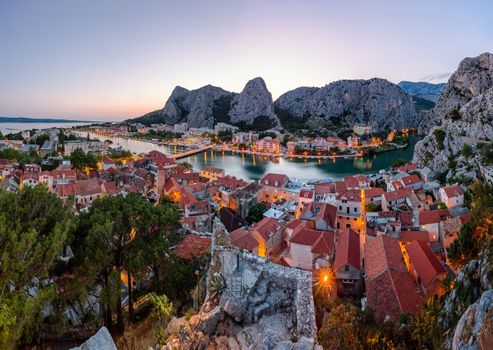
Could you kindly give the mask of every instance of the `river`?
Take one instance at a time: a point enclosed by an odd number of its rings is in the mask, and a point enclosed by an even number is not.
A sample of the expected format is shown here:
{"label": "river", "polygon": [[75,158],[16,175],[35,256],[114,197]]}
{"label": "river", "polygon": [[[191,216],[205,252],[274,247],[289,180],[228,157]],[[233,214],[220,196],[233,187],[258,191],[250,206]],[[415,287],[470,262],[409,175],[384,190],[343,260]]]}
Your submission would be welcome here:
{"label": "river", "polygon": [[[363,173],[375,173],[382,169],[389,169],[396,159],[412,160],[415,144],[420,138],[415,135],[410,135],[408,145],[404,148],[390,151],[371,156],[352,158],[323,159],[318,160],[288,159],[280,157],[275,159],[247,154],[234,154],[209,150],[180,160],[190,162],[195,169],[199,170],[207,166],[213,166],[225,169],[227,174],[241,178],[245,178],[257,180],[269,172],[286,174],[290,177],[304,180],[332,178],[339,179],[345,176]],[[136,153],[146,153],[152,150],[157,150],[167,154],[171,154],[183,150],[177,147],[157,145],[149,142],[95,134],[91,133],[91,137],[102,141],[109,140],[113,142],[112,147],[121,147]]]}

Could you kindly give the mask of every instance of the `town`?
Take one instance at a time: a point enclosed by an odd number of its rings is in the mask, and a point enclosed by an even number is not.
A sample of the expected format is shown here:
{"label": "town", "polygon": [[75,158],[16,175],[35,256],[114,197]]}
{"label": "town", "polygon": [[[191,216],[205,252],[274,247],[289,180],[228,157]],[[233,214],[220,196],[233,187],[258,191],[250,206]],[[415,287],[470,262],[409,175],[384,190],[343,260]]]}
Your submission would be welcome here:
{"label": "town", "polygon": [[[397,319],[403,314],[417,315],[427,298],[444,294],[444,281],[453,279],[458,270],[449,261],[449,250],[464,224],[472,218],[466,202],[465,187],[458,184],[442,184],[431,170],[408,163],[370,175],[354,175],[330,182],[303,183],[284,174],[268,173],[257,181],[230,176],[225,169],[207,167],[196,171],[190,164],[182,163],[158,151],[137,155],[111,148],[109,144],[79,137],[85,133],[76,129],[49,129],[35,132],[24,132],[22,140],[1,140],[1,153],[13,159],[0,159],[1,187],[8,191],[18,191],[25,187],[43,186],[65,203],[71,203],[74,213],[84,213],[100,197],[139,193],[154,204],[169,198],[178,207],[184,237],[174,248],[174,254],[185,261],[204,255],[210,245],[214,218],[218,218],[226,230],[233,245],[279,265],[312,272],[314,283],[325,298],[349,298],[363,309],[370,308],[378,320]],[[256,133],[235,133],[230,142],[271,154],[280,153],[280,141],[270,137],[259,139]],[[333,146],[343,151],[348,145],[338,137],[333,140],[287,141],[287,150],[315,147],[316,152],[330,152]],[[119,127],[97,127],[92,132],[125,132]],[[225,129],[220,128],[207,132],[219,137]],[[70,259],[70,249],[66,249],[66,259]],[[81,321],[74,318],[69,323],[76,324]]]}

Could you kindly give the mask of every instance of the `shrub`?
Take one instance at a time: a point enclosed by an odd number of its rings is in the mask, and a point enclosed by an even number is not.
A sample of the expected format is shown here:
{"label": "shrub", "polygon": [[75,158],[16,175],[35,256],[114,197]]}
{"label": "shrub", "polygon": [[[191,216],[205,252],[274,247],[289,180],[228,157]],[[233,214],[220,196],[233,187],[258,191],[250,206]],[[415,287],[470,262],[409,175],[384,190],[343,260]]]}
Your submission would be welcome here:
{"label": "shrub", "polygon": [[461,151],[462,155],[468,158],[472,155],[473,151],[472,147],[470,145],[466,144],[464,144]]}
{"label": "shrub", "polygon": [[444,142],[446,134],[444,130],[440,129],[435,129],[433,132],[433,134],[437,144],[437,148],[440,150],[443,150],[444,148]]}

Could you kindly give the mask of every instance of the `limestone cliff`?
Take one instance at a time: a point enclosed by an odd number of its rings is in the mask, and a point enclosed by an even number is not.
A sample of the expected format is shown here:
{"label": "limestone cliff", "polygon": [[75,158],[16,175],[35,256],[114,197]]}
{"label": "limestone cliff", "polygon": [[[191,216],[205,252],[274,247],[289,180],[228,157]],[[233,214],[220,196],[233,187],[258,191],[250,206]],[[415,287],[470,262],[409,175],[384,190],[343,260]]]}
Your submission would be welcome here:
{"label": "limestone cliff", "polygon": [[312,88],[304,87],[292,90],[280,96],[275,102],[275,106],[284,113],[280,115],[281,123],[289,118],[318,118],[322,120],[337,120],[341,123],[350,126],[359,123],[369,124],[376,130],[398,129],[417,126],[420,117],[416,112],[411,96],[407,94],[398,86],[386,80],[375,78],[368,80],[343,80],[331,83],[321,88]]}
{"label": "limestone cliff", "polygon": [[436,172],[449,171],[449,161],[454,160],[458,165],[454,172],[454,176],[461,174],[467,177],[475,177],[474,171],[480,160],[476,151],[471,159],[465,159],[459,154],[465,142],[473,147],[482,142],[493,140],[493,54],[486,53],[474,58],[467,58],[461,62],[457,71],[451,76],[443,93],[429,116],[420,126],[421,130],[428,132],[427,136],[416,145],[413,161],[420,166],[427,166]]}

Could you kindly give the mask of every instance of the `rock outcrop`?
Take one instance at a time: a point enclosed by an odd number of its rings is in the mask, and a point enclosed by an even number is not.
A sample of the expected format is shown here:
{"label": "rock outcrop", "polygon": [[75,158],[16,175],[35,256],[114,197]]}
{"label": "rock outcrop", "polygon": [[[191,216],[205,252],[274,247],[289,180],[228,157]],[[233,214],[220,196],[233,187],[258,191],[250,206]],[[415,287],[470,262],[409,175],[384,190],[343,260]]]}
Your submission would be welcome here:
{"label": "rock outcrop", "polygon": [[493,290],[488,290],[482,294],[481,298],[475,303],[470,305],[459,321],[455,330],[451,346],[452,350],[487,350],[493,348]]}
{"label": "rock outcrop", "polygon": [[284,112],[279,114],[281,121],[290,118],[314,118],[333,122],[337,119],[337,124],[344,124],[350,127],[355,124],[362,123],[371,125],[374,130],[381,130],[398,129],[417,126],[419,117],[415,110],[412,98],[398,86],[386,80],[376,78],[368,80],[343,80],[332,83],[320,88],[313,88],[303,87],[288,92],[280,96],[275,102],[275,107]]}
{"label": "rock outcrop", "polygon": [[461,62],[457,71],[452,75],[435,107],[422,122],[420,129],[428,132],[427,136],[416,145],[413,161],[420,166],[427,166],[436,172],[449,171],[449,162],[452,158],[457,165],[453,176],[475,177],[475,166],[481,161],[476,151],[471,159],[466,159],[459,154],[463,146],[467,143],[473,147],[482,142],[493,140],[493,54],[486,53],[474,58],[467,58]]}
{"label": "rock outcrop", "polygon": [[229,113],[231,123],[237,125],[235,124],[243,123],[247,125],[251,125],[261,119],[266,123],[272,126],[278,126],[279,122],[274,112],[272,97],[271,93],[267,89],[266,85],[263,79],[258,77],[249,81],[241,93],[235,96],[232,102],[232,108]]}
{"label": "rock outcrop", "polygon": [[190,91],[184,88],[176,86],[161,112],[165,123],[172,124],[187,122],[190,127],[206,127],[211,128],[215,123],[214,113],[220,108],[222,103],[229,104],[234,94],[217,87],[211,85],[207,85],[198,89]]}
{"label": "rock outcrop", "polygon": [[227,91],[215,86],[209,85],[193,90],[188,90],[179,86],[175,87],[162,110],[150,113],[140,118],[129,120],[129,122],[140,122],[148,124],[160,122],[170,124],[186,122],[188,126],[197,128],[202,127],[211,128],[216,124],[221,122],[239,126],[246,129],[265,130],[279,125],[279,120],[275,114],[271,95],[262,78],[255,78],[248,82],[242,92],[238,94]]}
{"label": "rock outcrop", "polygon": [[85,342],[78,347],[70,349],[73,350],[117,350],[116,346],[111,336],[111,335],[106,327],[102,327],[96,334],[91,337]]}
{"label": "rock outcrop", "polygon": [[436,103],[439,97],[445,88],[446,84],[442,83],[435,84],[427,82],[419,82],[401,81],[398,85],[407,93],[411,95],[431,101]]}
{"label": "rock outcrop", "polygon": [[[447,348],[455,350],[485,350],[490,348],[481,346],[481,344],[493,345],[493,248],[491,244],[484,249],[480,258],[471,261],[460,270],[454,283],[453,289],[444,301],[442,316],[439,320],[440,325],[450,337],[445,344]],[[487,344],[484,340],[488,340]]]}
{"label": "rock outcrop", "polygon": [[167,341],[167,349],[319,349],[315,342],[316,330],[312,292],[311,273],[285,267],[271,263],[262,258],[240,250],[230,245],[227,233],[221,223],[216,220],[211,248],[211,263],[208,273],[207,297],[199,312],[188,321],[181,319],[174,320],[168,330],[171,333]]}

